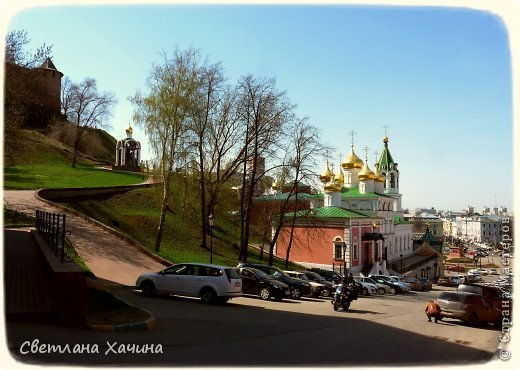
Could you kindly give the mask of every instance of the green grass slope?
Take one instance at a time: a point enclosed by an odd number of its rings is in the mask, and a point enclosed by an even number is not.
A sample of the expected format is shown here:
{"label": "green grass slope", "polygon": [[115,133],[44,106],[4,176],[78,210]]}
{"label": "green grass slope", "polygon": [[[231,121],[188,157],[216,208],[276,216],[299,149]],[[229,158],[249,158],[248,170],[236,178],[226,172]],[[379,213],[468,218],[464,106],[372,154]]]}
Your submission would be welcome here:
{"label": "green grass slope", "polygon": [[135,184],[141,182],[142,178],[141,174],[106,170],[95,167],[101,163],[94,159],[83,156],[79,157],[77,168],[71,168],[72,149],[60,142],[52,139],[35,131],[21,130],[17,139],[20,144],[12,155],[15,165],[4,167],[4,189],[27,189],[50,188],[110,186]]}

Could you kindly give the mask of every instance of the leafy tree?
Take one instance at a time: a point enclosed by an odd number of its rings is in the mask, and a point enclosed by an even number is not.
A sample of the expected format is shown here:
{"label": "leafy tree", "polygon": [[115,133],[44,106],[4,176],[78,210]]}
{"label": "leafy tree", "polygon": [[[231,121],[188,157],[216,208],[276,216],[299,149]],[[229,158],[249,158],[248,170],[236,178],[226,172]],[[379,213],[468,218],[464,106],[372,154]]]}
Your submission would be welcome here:
{"label": "leafy tree", "polygon": [[166,218],[166,212],[169,208],[170,186],[175,165],[180,163],[186,157],[188,141],[188,130],[194,107],[197,103],[200,79],[199,53],[193,49],[183,50],[175,49],[172,58],[163,53],[163,61],[161,65],[154,65],[147,81],[148,93],[137,92],[130,100],[135,106],[133,117],[134,122],[144,128],[153,150],[159,161],[159,165],[163,182],[163,191],[160,216],[155,245],[155,250],[159,252]]}

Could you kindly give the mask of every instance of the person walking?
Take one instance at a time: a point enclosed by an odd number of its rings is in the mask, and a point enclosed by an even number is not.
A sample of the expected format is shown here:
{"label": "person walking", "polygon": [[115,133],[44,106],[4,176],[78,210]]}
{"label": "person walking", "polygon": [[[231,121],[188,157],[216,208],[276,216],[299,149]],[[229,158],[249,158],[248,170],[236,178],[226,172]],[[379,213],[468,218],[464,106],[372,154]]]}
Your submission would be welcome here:
{"label": "person walking", "polygon": [[428,301],[425,308],[425,312],[428,318],[428,321],[431,322],[431,318],[433,317],[436,324],[438,320],[442,320],[441,311],[440,307],[435,301],[431,300],[429,301]]}

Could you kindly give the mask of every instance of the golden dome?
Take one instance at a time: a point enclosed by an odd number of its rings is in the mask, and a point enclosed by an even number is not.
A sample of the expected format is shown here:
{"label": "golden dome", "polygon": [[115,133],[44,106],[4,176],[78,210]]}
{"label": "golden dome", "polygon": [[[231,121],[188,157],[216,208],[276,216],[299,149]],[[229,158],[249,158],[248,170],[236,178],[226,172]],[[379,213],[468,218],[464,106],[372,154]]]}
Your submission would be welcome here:
{"label": "golden dome", "polygon": [[332,180],[334,177],[334,175],[332,171],[331,171],[327,162],[326,170],[320,175],[320,180],[324,183],[325,183]]}
{"label": "golden dome", "polygon": [[338,175],[335,175],[334,180],[337,184],[343,185],[344,183],[344,175],[340,168]]}
{"label": "golden dome", "polygon": [[281,187],[278,183],[277,181],[274,181],[272,185],[272,189],[275,190],[279,190]]}
{"label": "golden dome", "polygon": [[375,172],[374,170],[375,179],[373,179],[377,182],[384,183],[386,181],[386,177],[380,173],[379,174],[378,167],[376,164],[375,168]]}
{"label": "golden dome", "polygon": [[354,145],[351,145],[351,151],[350,153],[345,159],[341,166],[346,170],[354,168],[362,168],[363,166],[363,162],[354,152]]}
{"label": "golden dome", "polygon": [[361,181],[368,180],[375,180],[376,176],[372,170],[368,167],[368,164],[365,160],[365,164],[362,169],[359,173],[358,176],[359,180],[363,180]]}
{"label": "golden dome", "polygon": [[337,192],[341,191],[341,184],[331,180],[324,185],[324,190],[327,192]]}
{"label": "golden dome", "polygon": [[133,130],[129,122],[128,128],[125,130],[127,134],[132,134],[133,132]]}
{"label": "golden dome", "polygon": [[388,143],[389,139],[385,134],[385,136],[383,140],[384,143]]}

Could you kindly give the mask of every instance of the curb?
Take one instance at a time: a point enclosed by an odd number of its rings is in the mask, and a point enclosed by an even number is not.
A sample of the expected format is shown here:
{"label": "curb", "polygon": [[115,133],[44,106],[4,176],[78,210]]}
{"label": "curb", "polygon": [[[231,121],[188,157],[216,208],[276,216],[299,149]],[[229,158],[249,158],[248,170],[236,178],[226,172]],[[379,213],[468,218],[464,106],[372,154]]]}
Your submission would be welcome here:
{"label": "curb", "polygon": [[155,330],[157,327],[157,322],[155,318],[151,312],[142,308],[133,305],[118,297],[110,292],[111,291],[105,290],[109,293],[115,298],[123,302],[129,306],[138,309],[147,313],[150,317],[144,321],[140,322],[135,322],[119,324],[89,324],[87,321],[87,328],[99,332],[124,332],[132,330]]}
{"label": "curb", "polygon": [[87,324],[87,327],[92,330],[99,332],[124,332],[132,330],[155,330],[157,326],[156,319],[152,317],[142,322],[129,323],[121,324],[108,325],[92,324]]}

